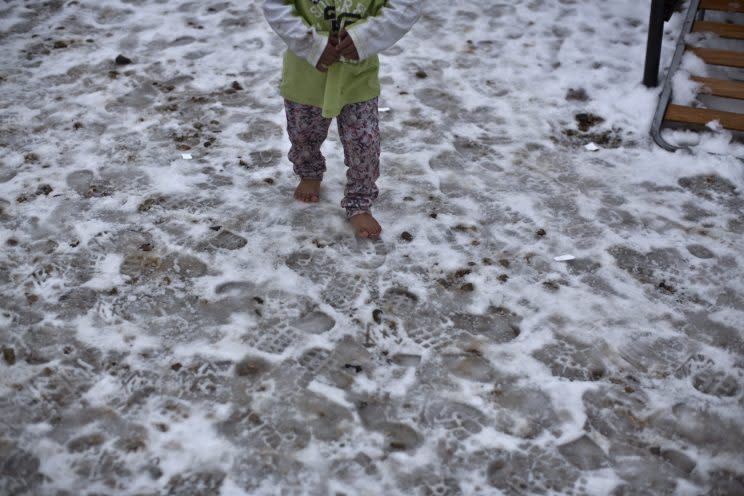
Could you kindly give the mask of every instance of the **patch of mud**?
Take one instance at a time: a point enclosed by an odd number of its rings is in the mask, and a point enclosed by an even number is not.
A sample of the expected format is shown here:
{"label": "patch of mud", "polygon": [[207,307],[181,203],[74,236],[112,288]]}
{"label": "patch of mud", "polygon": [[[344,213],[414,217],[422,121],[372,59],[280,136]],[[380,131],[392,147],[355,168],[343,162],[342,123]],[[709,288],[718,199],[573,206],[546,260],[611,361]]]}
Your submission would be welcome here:
{"label": "patch of mud", "polygon": [[567,337],[562,337],[555,343],[547,345],[534,353],[535,358],[544,363],[550,368],[553,375],[571,380],[586,381],[598,381],[606,375],[606,367],[599,358],[602,354],[595,346],[580,343]]}
{"label": "patch of mud", "polygon": [[701,175],[697,176],[685,177],[678,180],[678,184],[683,188],[690,191],[694,194],[705,199],[710,200],[717,198],[724,198],[729,199],[738,196],[737,188],[729,181],[717,175]]}
{"label": "patch of mud", "polygon": [[680,272],[686,262],[676,248],[662,248],[654,249],[647,253],[642,253],[626,246],[616,245],[607,250],[614,257],[618,267],[630,274],[634,278],[643,283],[656,285],[665,280],[664,274],[676,274]]}
{"label": "patch of mud", "polygon": [[730,372],[719,367],[712,359],[702,354],[694,354],[675,372],[675,376],[679,378],[689,378],[694,388],[704,394],[719,397],[733,397],[738,394],[744,381],[744,371],[740,368],[735,368]]}
{"label": "patch of mud", "polygon": [[465,331],[475,335],[485,337],[489,340],[498,343],[504,343],[513,340],[521,334],[520,324],[523,318],[505,307],[489,307],[486,314],[480,315],[457,313],[451,316],[455,328]]}
{"label": "patch of mud", "polygon": [[517,452],[503,451],[493,454],[487,468],[487,479],[490,484],[508,495],[520,495],[528,492],[541,493],[547,493],[551,492],[566,493],[569,489],[574,494],[587,495],[586,490],[572,491],[579,478],[579,471],[572,465],[562,460],[559,454],[544,451],[537,446],[532,446],[523,452]]}

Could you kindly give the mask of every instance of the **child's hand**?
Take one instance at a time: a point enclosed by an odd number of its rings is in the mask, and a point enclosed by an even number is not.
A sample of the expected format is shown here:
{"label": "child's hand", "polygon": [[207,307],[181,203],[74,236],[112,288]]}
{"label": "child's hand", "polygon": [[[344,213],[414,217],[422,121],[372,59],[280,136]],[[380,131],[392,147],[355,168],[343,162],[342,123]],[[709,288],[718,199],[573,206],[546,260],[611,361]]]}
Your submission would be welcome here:
{"label": "child's hand", "polygon": [[337,48],[338,53],[345,58],[351,60],[359,60],[359,55],[353,40],[351,36],[343,29],[340,34],[340,41]]}
{"label": "child's hand", "polygon": [[334,35],[329,36],[328,43],[316,66],[316,69],[322,72],[326,72],[330,66],[339,61],[340,56],[337,50],[337,47],[339,43],[338,38]]}

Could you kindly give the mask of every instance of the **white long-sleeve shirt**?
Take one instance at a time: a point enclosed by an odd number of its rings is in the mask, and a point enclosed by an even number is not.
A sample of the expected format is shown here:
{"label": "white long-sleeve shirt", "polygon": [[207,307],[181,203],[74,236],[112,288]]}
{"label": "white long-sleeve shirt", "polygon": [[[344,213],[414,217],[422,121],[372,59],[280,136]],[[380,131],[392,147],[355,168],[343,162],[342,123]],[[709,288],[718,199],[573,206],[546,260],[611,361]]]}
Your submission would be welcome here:
{"label": "white long-sleeve shirt", "polygon": [[[423,1],[417,0],[387,0],[379,14],[350,26],[346,29],[353,41],[361,61],[371,57],[395,45],[412,27],[421,15]],[[293,2],[285,0],[264,0],[263,7],[264,16],[272,28],[295,54],[306,60],[315,68],[329,40],[294,12]]]}

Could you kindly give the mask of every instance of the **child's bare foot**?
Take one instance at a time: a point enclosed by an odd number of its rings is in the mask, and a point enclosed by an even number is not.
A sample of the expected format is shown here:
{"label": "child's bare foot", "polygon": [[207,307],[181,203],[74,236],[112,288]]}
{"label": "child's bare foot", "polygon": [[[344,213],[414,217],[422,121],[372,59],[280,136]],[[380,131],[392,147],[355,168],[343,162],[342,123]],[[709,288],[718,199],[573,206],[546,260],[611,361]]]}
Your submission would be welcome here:
{"label": "child's bare foot", "polygon": [[362,213],[352,216],[349,220],[355,230],[356,235],[363,238],[378,239],[382,230],[380,225],[370,213]]}
{"label": "child's bare foot", "polygon": [[320,196],[319,197],[321,180],[315,179],[302,178],[294,193],[294,198],[300,201],[308,203],[315,203],[319,202]]}

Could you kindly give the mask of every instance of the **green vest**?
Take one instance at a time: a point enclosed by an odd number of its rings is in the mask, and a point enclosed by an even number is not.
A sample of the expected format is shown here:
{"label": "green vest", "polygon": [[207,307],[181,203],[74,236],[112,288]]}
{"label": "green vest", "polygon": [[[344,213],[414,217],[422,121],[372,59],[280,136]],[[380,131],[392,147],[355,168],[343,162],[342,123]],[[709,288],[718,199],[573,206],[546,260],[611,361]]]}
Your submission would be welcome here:
{"label": "green vest", "polygon": [[[341,61],[332,65],[325,73],[319,71],[304,59],[287,50],[284,56],[282,79],[280,90],[281,95],[291,101],[322,108],[322,116],[328,118],[336,117],[345,105],[368,100],[380,95],[379,70],[379,60],[376,55],[362,61]],[[322,35],[327,36],[335,29],[363,22],[369,16],[377,15],[387,0],[306,0],[288,0],[294,7],[295,14],[301,17],[307,26],[312,27]]]}

